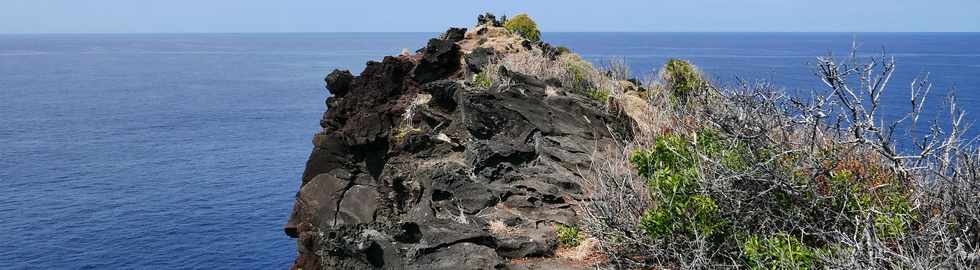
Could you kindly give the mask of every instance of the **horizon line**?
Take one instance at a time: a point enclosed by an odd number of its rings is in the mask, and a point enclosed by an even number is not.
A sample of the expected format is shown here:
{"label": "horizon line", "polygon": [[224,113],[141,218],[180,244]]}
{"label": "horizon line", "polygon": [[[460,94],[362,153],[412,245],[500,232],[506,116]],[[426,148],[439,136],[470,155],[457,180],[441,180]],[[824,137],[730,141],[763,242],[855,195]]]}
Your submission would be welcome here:
{"label": "horizon line", "polygon": [[[101,35],[124,34],[425,34],[440,33],[443,31],[298,31],[294,32],[286,31],[279,32],[265,31],[257,31],[255,32],[0,32],[0,35]],[[553,33],[557,34],[570,33],[621,33],[625,34],[644,33],[715,33],[719,34],[732,33],[775,33],[798,34],[842,34],[879,33],[914,34],[919,33],[923,34],[936,33],[965,34],[980,34],[980,31],[542,31],[543,34]]]}

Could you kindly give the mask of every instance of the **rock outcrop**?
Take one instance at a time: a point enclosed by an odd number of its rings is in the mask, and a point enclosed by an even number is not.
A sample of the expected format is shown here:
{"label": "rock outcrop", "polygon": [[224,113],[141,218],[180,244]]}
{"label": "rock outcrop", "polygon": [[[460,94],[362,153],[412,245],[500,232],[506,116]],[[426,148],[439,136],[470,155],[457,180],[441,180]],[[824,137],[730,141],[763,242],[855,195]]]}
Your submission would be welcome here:
{"label": "rock outcrop", "polygon": [[536,269],[518,258],[542,258],[547,268],[575,266],[552,260],[558,243],[554,229],[555,224],[577,224],[576,202],[585,199],[578,183],[579,170],[588,168],[593,151],[628,136],[629,122],[622,114],[608,112],[607,106],[580,94],[560,91],[560,85],[501,70],[512,82],[484,89],[470,85],[465,81],[496,55],[525,49],[543,49],[491,25],[482,25],[468,32],[455,27],[413,55],[389,56],[378,62],[371,61],[357,77],[346,71],[332,71],[325,80],[332,94],[321,122],[322,131],[313,138],[313,147],[285,233],[297,239],[298,256],[293,268],[302,269]]}

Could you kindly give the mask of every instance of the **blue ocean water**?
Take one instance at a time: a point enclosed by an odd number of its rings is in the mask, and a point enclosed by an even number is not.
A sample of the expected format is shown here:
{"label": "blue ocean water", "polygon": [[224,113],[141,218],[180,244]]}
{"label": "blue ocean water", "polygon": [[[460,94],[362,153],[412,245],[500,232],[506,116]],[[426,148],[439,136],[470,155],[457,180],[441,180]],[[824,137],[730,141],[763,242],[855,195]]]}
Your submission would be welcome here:
{"label": "blue ocean water", "polygon": [[[286,268],[295,255],[294,242],[283,234],[281,228],[289,213],[324,105],[323,76],[335,67],[360,72],[365,62],[423,46],[433,33],[372,33],[368,34],[154,34],[0,35],[0,268],[118,269],[277,269]],[[930,106],[939,108],[945,91],[956,87],[962,107],[975,112],[967,117],[971,121],[980,110],[980,33],[858,33],[545,33],[544,40],[571,48],[599,64],[611,58],[624,58],[639,77],[662,65],[670,56],[691,60],[719,82],[743,79],[771,79],[790,91],[804,92],[821,87],[811,69],[814,58],[832,52],[842,56],[855,39],[869,55],[885,48],[900,64],[886,102],[898,105],[907,103],[909,81],[915,76],[929,71],[936,86]]]}

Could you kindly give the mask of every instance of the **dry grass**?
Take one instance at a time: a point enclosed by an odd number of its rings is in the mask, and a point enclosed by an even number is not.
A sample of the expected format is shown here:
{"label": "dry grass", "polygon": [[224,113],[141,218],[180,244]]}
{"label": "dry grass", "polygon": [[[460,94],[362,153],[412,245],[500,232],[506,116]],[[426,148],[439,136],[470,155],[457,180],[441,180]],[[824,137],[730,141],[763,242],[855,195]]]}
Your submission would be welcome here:
{"label": "dry grass", "polygon": [[569,53],[561,54],[554,60],[545,55],[539,48],[507,54],[491,63],[483,69],[488,78],[497,85],[510,85],[512,82],[510,78],[499,73],[500,68],[503,67],[510,71],[532,76],[542,80],[556,80],[561,82],[562,88],[580,94],[595,95],[590,93],[600,92],[604,95],[615,98],[620,96],[625,92],[620,82],[581,58],[577,54]]}
{"label": "dry grass", "polygon": [[614,58],[609,60],[604,64],[603,68],[608,74],[612,79],[621,81],[626,80],[633,78],[630,68],[628,64],[624,58]]}
{"label": "dry grass", "polygon": [[431,95],[422,93],[424,94],[417,94],[408,106],[402,116],[402,119],[398,127],[394,129],[391,138],[392,142],[397,144],[402,142],[409,134],[421,132],[422,130],[414,126],[415,115],[418,111],[420,107],[426,106],[432,99]]}
{"label": "dry grass", "polygon": [[492,234],[497,236],[501,236],[512,235],[517,229],[507,226],[502,220],[495,220],[490,222],[489,223],[489,229]]}
{"label": "dry grass", "polygon": [[603,263],[608,258],[597,248],[598,241],[594,238],[584,238],[578,246],[572,247],[564,247],[557,249],[555,257],[583,262],[589,265],[592,265],[598,263]]}
{"label": "dry grass", "polygon": [[526,50],[521,44],[525,39],[509,31],[502,27],[493,26],[488,24],[484,24],[467,31],[464,36],[464,40],[460,41],[461,51],[468,53],[479,47],[492,48],[497,52],[505,54],[515,53]]}

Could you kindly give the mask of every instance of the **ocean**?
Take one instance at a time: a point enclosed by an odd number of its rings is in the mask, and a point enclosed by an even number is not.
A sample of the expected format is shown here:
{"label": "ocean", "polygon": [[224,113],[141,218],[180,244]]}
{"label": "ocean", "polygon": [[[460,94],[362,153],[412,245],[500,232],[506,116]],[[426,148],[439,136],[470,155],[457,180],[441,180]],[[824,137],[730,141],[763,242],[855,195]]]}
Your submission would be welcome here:
{"label": "ocean", "polygon": [[[295,252],[294,241],[285,236],[280,227],[288,217],[328,94],[323,85],[323,75],[336,68],[359,72],[367,61],[397,54],[404,48],[417,49],[437,33],[300,33],[292,34],[76,34],[0,35],[0,269],[284,269],[292,262]],[[895,109],[907,104],[911,79],[927,73],[935,85],[928,107],[940,110],[948,90],[955,89],[971,123],[980,111],[980,33],[544,33],[544,41],[568,47],[599,65],[615,58],[625,59],[639,78],[652,73],[670,57],[691,60],[719,84],[733,83],[736,79],[769,80],[792,93],[804,95],[822,87],[812,69],[816,56],[845,55],[855,40],[864,56],[885,51],[896,58],[899,66],[884,102]],[[928,118],[946,117],[945,113],[932,113]],[[966,135],[976,137],[975,127]],[[894,109],[885,115],[899,115]]]}

